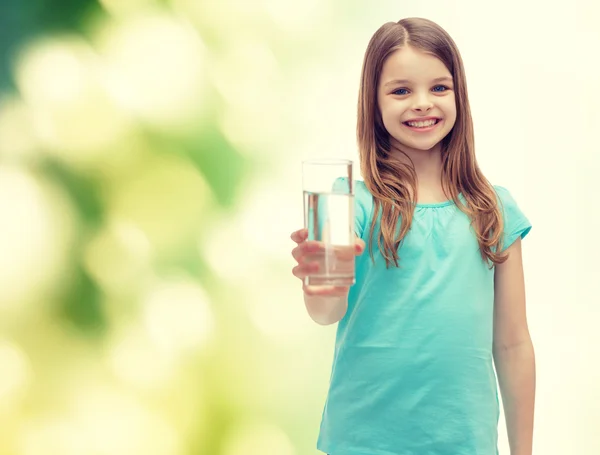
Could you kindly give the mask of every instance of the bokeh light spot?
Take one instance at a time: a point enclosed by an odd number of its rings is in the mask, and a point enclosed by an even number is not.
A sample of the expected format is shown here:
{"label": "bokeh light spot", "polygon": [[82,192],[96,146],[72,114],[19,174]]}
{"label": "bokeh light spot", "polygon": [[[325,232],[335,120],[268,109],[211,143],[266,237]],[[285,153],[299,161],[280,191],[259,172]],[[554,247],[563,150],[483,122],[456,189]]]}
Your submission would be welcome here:
{"label": "bokeh light spot", "polygon": [[[36,179],[33,175],[15,168],[0,166],[0,212],[2,219],[0,226],[0,277],[0,311],[7,310],[25,311],[31,309],[27,304],[44,295],[61,282],[58,278],[67,269],[69,257],[69,247],[73,238],[73,218],[72,209],[62,193],[53,185]],[[36,312],[43,310],[37,301]]]}
{"label": "bokeh light spot", "polygon": [[155,127],[170,131],[196,127],[198,120],[203,113],[205,84],[204,79],[204,45],[195,30],[186,23],[165,12],[153,11],[139,14],[112,26],[99,38],[102,50],[110,69],[111,78],[110,91],[119,104]]}
{"label": "bokeh light spot", "polygon": [[203,347],[212,337],[214,328],[214,319],[209,304],[208,297],[202,287],[191,280],[179,279],[173,279],[155,284],[149,292],[144,302],[144,320],[150,336],[162,352],[176,356],[193,352]]}

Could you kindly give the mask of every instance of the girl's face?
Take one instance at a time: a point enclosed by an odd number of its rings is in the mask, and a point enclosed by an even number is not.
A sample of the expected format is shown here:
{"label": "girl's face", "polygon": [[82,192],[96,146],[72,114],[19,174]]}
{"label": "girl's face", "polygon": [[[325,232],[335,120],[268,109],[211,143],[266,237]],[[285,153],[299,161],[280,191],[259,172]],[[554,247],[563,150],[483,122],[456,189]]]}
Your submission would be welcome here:
{"label": "girl's face", "polygon": [[408,46],[403,47],[389,56],[383,66],[378,89],[378,104],[384,125],[391,137],[392,146],[409,153],[432,150],[450,132],[456,121],[456,105],[453,81],[450,73],[443,63],[436,57]]}

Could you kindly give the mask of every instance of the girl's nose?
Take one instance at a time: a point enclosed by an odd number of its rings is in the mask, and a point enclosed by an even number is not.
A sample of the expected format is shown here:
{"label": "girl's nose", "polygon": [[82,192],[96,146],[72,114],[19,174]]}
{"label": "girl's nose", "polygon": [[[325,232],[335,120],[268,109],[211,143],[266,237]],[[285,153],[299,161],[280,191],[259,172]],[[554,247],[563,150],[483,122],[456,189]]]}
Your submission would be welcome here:
{"label": "girl's nose", "polygon": [[413,108],[415,111],[422,112],[426,112],[430,110],[433,106],[433,104],[430,99],[427,95],[419,95],[415,98],[415,102]]}

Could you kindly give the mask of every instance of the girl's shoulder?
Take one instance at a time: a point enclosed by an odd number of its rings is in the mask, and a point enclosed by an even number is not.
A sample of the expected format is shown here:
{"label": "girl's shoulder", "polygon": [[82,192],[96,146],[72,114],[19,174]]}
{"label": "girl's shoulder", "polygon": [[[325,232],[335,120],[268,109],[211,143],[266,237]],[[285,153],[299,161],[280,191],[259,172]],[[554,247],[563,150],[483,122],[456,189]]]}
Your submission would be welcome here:
{"label": "girl's shoulder", "polygon": [[373,196],[367,187],[363,180],[354,180],[354,189],[356,204],[360,206],[367,214],[371,213],[374,205]]}
{"label": "girl's shoulder", "polygon": [[355,193],[363,197],[367,196],[372,198],[372,196],[367,187],[365,182],[362,180],[354,180],[354,183]]}
{"label": "girl's shoulder", "polygon": [[[353,191],[356,201],[361,204],[367,206],[372,203],[372,196],[363,180],[353,179]],[[347,183],[349,179],[346,177],[339,177],[336,181],[333,188],[347,188],[348,183]]]}
{"label": "girl's shoulder", "polygon": [[492,185],[498,198],[499,208],[504,220],[504,248],[508,248],[514,241],[518,237],[524,238],[530,232],[532,225],[530,221],[521,208],[511,193],[506,187],[498,185]]}
{"label": "girl's shoulder", "polygon": [[[364,181],[355,179],[353,179],[354,209],[355,227],[355,231],[358,236],[362,238],[366,235],[373,211],[373,197],[369,191]],[[334,184],[334,191],[336,187],[347,189],[349,179],[346,177],[339,177]]]}
{"label": "girl's shoulder", "polygon": [[508,198],[512,199],[512,197],[510,191],[505,187],[504,186],[495,184],[493,187],[495,191],[499,198],[503,199],[504,198]]}
{"label": "girl's shoulder", "polygon": [[518,206],[517,202],[510,191],[504,186],[498,185],[493,185],[501,210],[512,209]]}

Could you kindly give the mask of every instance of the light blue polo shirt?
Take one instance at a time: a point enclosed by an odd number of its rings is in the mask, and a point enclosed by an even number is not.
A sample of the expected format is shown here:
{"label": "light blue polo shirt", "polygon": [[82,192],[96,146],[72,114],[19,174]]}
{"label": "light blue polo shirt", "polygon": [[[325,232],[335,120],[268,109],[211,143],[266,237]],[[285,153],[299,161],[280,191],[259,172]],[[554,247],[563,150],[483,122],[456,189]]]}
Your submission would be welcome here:
{"label": "light blue polo shirt", "polygon": [[[338,324],[329,391],[323,413],[317,448],[330,455],[492,455],[497,453],[497,432],[499,404],[492,354],[494,289],[494,273],[483,260],[469,219],[452,201],[436,204],[418,204],[415,209],[412,227],[399,250],[400,266],[388,269],[374,239],[374,265],[368,250],[356,261],[356,284],[351,288],[346,316]],[[518,237],[525,237],[532,227],[506,188],[495,186],[504,217],[504,248],[508,248]],[[355,231],[367,244],[373,212],[373,200],[363,181],[355,181]]]}

